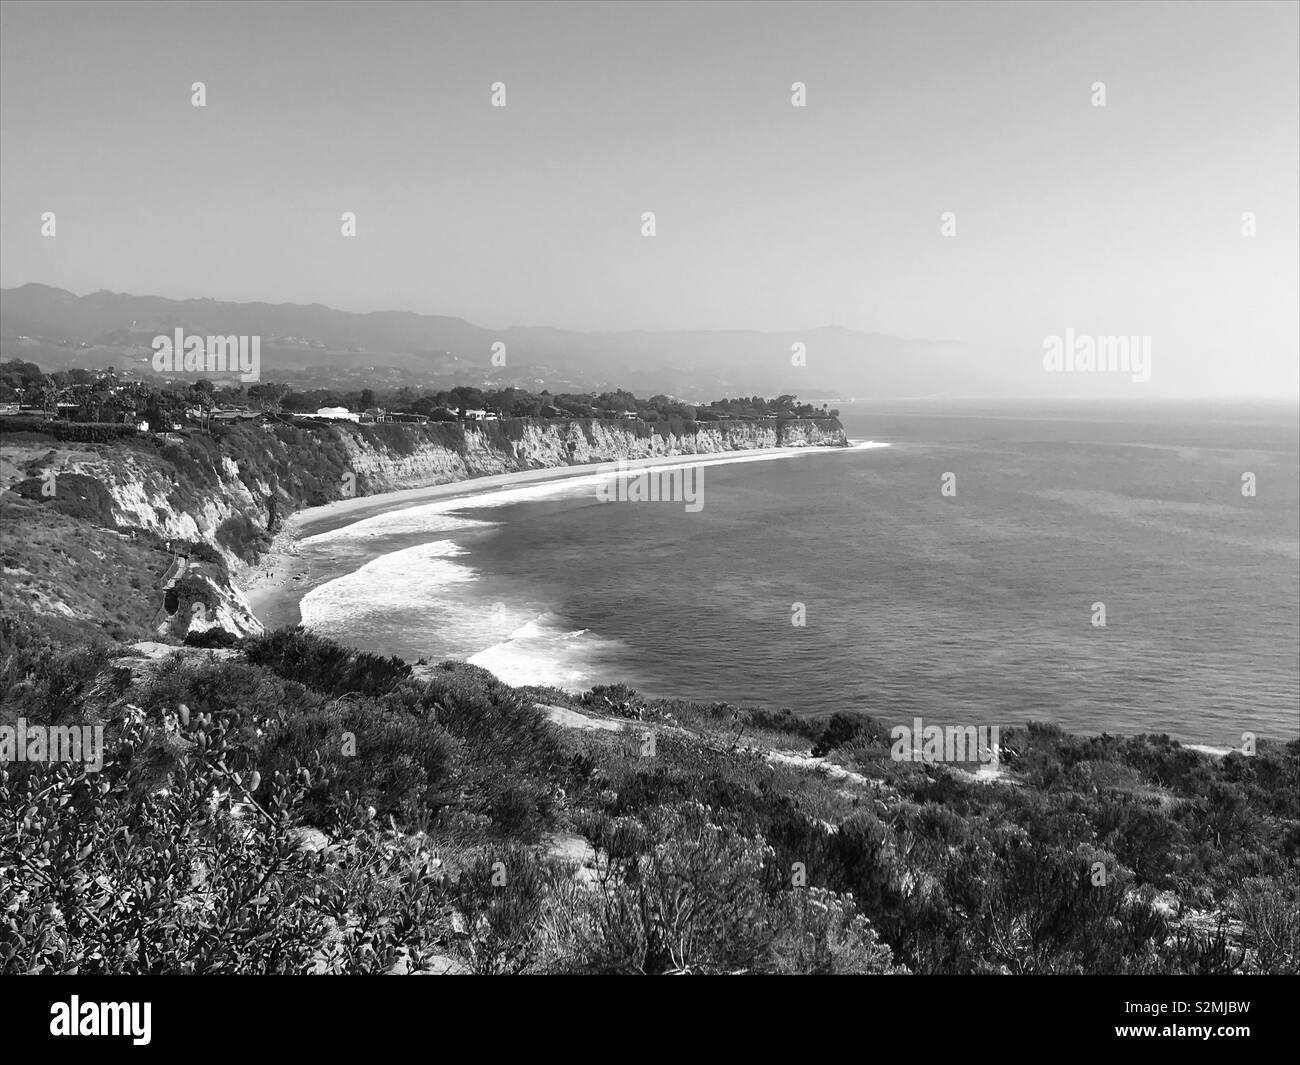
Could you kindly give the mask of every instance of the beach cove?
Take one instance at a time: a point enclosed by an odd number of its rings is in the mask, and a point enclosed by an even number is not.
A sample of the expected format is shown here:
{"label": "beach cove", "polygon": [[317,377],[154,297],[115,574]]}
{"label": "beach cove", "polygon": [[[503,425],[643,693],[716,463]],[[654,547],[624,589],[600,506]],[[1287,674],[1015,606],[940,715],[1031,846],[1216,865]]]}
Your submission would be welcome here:
{"label": "beach cove", "polygon": [[[594,499],[616,474],[615,464],[603,462],[495,474],[335,501],[293,513],[278,530],[266,555],[237,574],[236,580],[256,618],[269,630],[302,624],[301,602],[309,593],[349,571],[329,558],[302,551],[304,543],[348,527],[419,507],[435,506],[444,511],[487,505],[502,506],[549,491],[575,491],[588,486]],[[617,471],[698,468],[842,452],[844,447],[801,446],[749,450],[696,456],[663,456],[621,461]],[[888,446],[870,441],[852,441],[849,448]]]}

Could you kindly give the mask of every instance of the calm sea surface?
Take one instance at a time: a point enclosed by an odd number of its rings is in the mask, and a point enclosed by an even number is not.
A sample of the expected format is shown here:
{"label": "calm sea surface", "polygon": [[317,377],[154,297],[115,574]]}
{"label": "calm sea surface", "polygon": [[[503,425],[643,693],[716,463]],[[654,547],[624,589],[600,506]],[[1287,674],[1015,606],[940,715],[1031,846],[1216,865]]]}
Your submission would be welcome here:
{"label": "calm sea surface", "polygon": [[[1300,429],[1295,408],[1016,408],[856,407],[842,416],[850,437],[890,446],[721,465],[702,470],[703,508],[694,514],[672,503],[600,503],[591,479],[421,507],[366,520],[304,541],[303,551],[338,575],[302,599],[304,623],[360,647],[415,658],[467,658],[516,683],[550,683],[573,689],[622,680],[645,693],[791,708],[800,713],[864,710],[886,721],[1015,725],[1044,719],[1078,732],[1166,732],[1185,741],[1239,747],[1242,732],[1291,739],[1300,731]],[[1255,474],[1255,496],[1241,492],[1245,473]],[[945,474],[955,476],[955,496],[940,493]],[[1103,603],[1105,627],[1092,624]],[[791,624],[801,604],[805,625]]]}

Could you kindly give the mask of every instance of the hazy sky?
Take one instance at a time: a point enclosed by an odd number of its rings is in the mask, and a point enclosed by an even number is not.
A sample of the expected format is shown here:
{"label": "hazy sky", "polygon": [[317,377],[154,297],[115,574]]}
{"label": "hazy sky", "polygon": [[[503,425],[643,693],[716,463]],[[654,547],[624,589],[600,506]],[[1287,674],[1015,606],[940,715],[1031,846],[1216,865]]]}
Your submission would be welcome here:
{"label": "hazy sky", "polygon": [[[5,3],[0,21],[0,285],[38,281],[74,290],[329,304],[347,310],[403,309],[460,316],[487,327],[804,329],[828,323],[910,337],[953,338],[1018,351],[1060,332],[1151,335],[1162,372],[1184,392],[1296,393],[1300,379],[1300,22],[1297,4],[814,4],[479,4],[119,4]],[[57,212],[57,238],[40,237],[41,212]],[[340,236],[341,212],[357,212],[358,237]],[[191,107],[192,82],[206,82],[207,108]],[[792,82],[807,83],[807,107],[791,107]],[[490,107],[490,85],[505,82],[507,107]],[[656,212],[657,236],[641,236],[641,212]],[[957,235],[940,236],[940,215],[955,212]],[[1257,214],[1258,236],[1241,236],[1245,211]],[[1092,106],[1092,83],[1105,82],[1106,107]]]}

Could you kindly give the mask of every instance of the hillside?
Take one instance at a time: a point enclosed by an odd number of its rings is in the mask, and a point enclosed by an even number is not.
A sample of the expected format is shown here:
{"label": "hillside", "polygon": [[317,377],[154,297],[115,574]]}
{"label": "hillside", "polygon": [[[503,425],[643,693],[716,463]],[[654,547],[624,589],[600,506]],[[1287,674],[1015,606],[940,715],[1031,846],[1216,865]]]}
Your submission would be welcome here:
{"label": "hillside", "polygon": [[[396,311],[359,314],[313,305],[220,302],[208,299],[179,300],[105,292],[81,296],[45,285],[29,284],[0,291],[0,357],[36,361],[49,368],[108,365],[145,371],[152,337],[181,327],[192,334],[261,335],[264,373],[278,380],[336,386],[355,379],[371,385],[429,384],[454,378],[463,383],[586,391],[616,386],[647,394],[659,392],[687,396],[793,392],[807,396],[869,396],[873,398],[1014,393],[1013,382],[1042,384],[1038,353],[1030,351],[1024,374],[1008,376],[974,347],[953,342],[912,340],[827,326],[786,333],[761,333],[743,330],[585,333],[547,327],[484,328],[458,318]],[[493,365],[491,356],[497,342],[505,344],[506,366]],[[807,363],[793,364],[794,345],[803,345]]]}
{"label": "hillside", "polygon": [[1167,973],[1296,972],[1300,965],[1300,741],[1213,760],[1158,737],[1080,739],[1040,725],[1006,733],[1005,763],[992,778],[964,766],[893,761],[884,727],[862,715],[839,715],[822,725],[759,709],[642,699],[626,688],[598,688],[581,695],[507,687],[473,666],[414,667],[288,631],[246,640],[237,651],[166,650],[155,645],[54,649],[22,625],[0,621],[0,723],[102,725],[103,770],[27,761],[0,765],[0,971],[62,973]]}

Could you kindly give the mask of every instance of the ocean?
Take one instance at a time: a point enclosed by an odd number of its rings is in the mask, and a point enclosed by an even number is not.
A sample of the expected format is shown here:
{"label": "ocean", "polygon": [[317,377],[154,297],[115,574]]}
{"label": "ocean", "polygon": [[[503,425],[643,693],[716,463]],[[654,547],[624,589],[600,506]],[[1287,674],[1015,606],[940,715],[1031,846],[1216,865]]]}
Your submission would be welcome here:
{"label": "ocean", "polygon": [[[306,538],[301,552],[330,575],[299,603],[305,625],[358,647],[413,659],[467,658],[509,681],[581,688],[623,681],[645,694],[786,708],[807,716],[861,710],[886,722],[1015,726],[1036,719],[1082,733],[1166,733],[1185,742],[1239,748],[1244,733],[1291,740],[1300,732],[1300,420],[1295,407],[1148,405],[1104,408],[899,404],[843,408],[848,436],[887,445],[770,459],[749,455],[701,470],[701,507],[691,513],[681,502],[600,502],[592,476],[414,507]],[[1253,475],[1254,495],[1242,493],[1246,474]]]}

